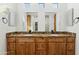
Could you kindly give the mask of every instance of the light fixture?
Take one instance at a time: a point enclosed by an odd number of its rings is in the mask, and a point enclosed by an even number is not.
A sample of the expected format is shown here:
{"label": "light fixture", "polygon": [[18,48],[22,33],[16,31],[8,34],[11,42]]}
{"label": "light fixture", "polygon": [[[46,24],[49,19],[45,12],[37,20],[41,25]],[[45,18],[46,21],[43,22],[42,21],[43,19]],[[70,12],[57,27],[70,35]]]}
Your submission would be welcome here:
{"label": "light fixture", "polygon": [[5,25],[6,23],[7,25],[8,21],[6,17],[2,17],[2,21]]}
{"label": "light fixture", "polygon": [[0,12],[1,18],[2,23],[7,24],[8,22],[9,17],[8,19],[9,13],[9,8],[2,8]]}
{"label": "light fixture", "polygon": [[79,21],[79,17],[77,17],[73,20],[73,24],[77,24]]}

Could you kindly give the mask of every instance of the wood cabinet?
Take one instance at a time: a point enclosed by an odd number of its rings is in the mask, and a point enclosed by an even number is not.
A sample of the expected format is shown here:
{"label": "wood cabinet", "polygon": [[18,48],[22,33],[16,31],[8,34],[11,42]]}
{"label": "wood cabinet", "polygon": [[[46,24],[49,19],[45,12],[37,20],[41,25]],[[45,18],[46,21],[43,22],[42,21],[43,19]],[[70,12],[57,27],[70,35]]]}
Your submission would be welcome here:
{"label": "wood cabinet", "polygon": [[11,55],[74,55],[75,53],[75,37],[71,36],[7,36],[7,51],[8,53],[6,54]]}

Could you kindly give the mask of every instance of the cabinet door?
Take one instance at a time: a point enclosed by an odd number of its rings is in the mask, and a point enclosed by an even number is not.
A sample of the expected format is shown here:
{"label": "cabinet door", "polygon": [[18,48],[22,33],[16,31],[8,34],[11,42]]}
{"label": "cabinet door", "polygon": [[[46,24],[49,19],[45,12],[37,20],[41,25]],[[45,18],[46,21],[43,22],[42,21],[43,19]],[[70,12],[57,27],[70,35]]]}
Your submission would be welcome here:
{"label": "cabinet door", "polygon": [[25,54],[28,55],[34,55],[35,53],[35,38],[31,37],[26,37],[28,38],[23,38],[26,40],[25,47]]}
{"label": "cabinet door", "polygon": [[49,43],[49,45],[48,50],[49,48],[48,53],[50,55],[55,55],[56,53],[56,43]]}
{"label": "cabinet door", "polygon": [[67,55],[74,55],[75,53],[75,47],[74,42],[70,43],[67,43]]}
{"label": "cabinet door", "polygon": [[67,55],[74,55],[75,53],[75,38],[73,37],[68,37],[67,40]]}
{"label": "cabinet door", "polygon": [[16,45],[16,55],[25,55],[25,43],[22,42],[22,43],[17,42]]}
{"label": "cabinet door", "polygon": [[15,55],[15,44],[16,43],[8,42],[7,50],[7,54],[10,55]]}
{"label": "cabinet door", "polygon": [[33,42],[26,42],[25,49],[25,54],[28,55],[35,55],[35,43]]}
{"label": "cabinet door", "polygon": [[47,43],[36,43],[36,54],[38,55],[42,54],[41,55],[43,54],[46,55],[47,53]]}
{"label": "cabinet door", "polygon": [[38,37],[37,39],[36,37],[36,44],[35,42],[36,46],[35,44],[36,50],[36,55],[46,55],[47,53],[47,43],[46,38],[42,37]]}
{"label": "cabinet door", "polygon": [[15,38],[13,37],[7,37],[7,54],[10,55],[15,55]]}
{"label": "cabinet door", "polygon": [[31,43],[27,42],[29,43],[16,43],[16,54],[19,55],[34,55],[35,53],[35,43]]}
{"label": "cabinet door", "polygon": [[49,47],[48,52],[49,55],[65,55],[66,53],[66,44],[64,43],[49,43]]}
{"label": "cabinet door", "polygon": [[35,54],[35,46],[34,39],[33,38],[25,37],[19,37],[21,38],[17,38],[16,43],[16,54],[19,55],[30,55]]}
{"label": "cabinet door", "polygon": [[48,54],[61,55],[65,55],[66,53],[66,38],[62,37],[55,37],[53,38],[49,38],[49,42],[48,46],[49,44]]}

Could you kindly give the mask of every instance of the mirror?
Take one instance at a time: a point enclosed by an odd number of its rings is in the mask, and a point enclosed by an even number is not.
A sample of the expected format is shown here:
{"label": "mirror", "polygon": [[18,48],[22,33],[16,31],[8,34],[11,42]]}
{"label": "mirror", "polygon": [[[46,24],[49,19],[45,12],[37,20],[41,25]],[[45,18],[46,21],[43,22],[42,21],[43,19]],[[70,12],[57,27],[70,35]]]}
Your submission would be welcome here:
{"label": "mirror", "polygon": [[39,31],[49,32],[54,31],[55,33],[56,29],[56,13],[54,12],[28,12],[26,13],[27,25],[27,31],[28,33],[31,29],[32,32],[41,32]]}

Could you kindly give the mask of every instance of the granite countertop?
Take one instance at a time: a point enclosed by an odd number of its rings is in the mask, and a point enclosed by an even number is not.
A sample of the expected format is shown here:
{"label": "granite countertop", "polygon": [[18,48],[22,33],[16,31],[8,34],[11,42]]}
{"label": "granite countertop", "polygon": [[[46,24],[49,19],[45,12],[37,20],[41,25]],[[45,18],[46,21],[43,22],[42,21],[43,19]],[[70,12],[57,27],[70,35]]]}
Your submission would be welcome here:
{"label": "granite countertop", "polygon": [[27,37],[25,36],[30,37],[30,36],[35,37],[48,37],[55,36],[53,37],[62,36],[60,37],[69,36],[74,36],[75,38],[75,33],[67,32],[62,32],[50,33],[43,32],[33,33],[21,32],[10,32],[12,33],[7,33],[7,36],[11,37],[12,36],[23,37]]}
{"label": "granite countertop", "polygon": [[71,35],[61,34],[28,34],[22,35],[24,34],[20,34],[16,36],[69,36]]}

